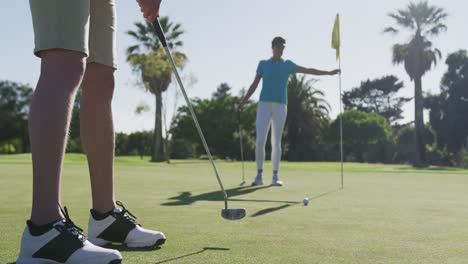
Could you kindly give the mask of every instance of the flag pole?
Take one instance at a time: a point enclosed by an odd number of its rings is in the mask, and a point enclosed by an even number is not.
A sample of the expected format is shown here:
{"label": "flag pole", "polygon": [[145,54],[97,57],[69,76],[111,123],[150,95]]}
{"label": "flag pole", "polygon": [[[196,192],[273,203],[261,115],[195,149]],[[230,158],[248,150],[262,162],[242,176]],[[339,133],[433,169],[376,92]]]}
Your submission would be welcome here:
{"label": "flag pole", "polygon": [[343,190],[344,186],[343,165],[344,160],[343,157],[343,132],[342,113],[342,87],[341,68],[341,56],[340,56],[338,61],[340,73],[339,74],[339,89],[340,109],[340,152],[341,172],[341,187]]}
{"label": "flag pole", "polygon": [[344,159],[343,158],[343,105],[343,99],[341,89],[341,63],[340,48],[341,44],[340,35],[340,15],[341,14],[337,13],[335,19],[335,24],[333,25],[332,40],[332,46],[336,51],[336,57],[338,61],[338,68],[340,71],[339,75],[340,101],[340,154],[341,176],[341,189],[345,188],[344,187],[343,166]]}
{"label": "flag pole", "polygon": [[341,63],[340,48],[341,44],[340,35],[340,24],[339,13],[337,13],[334,24],[333,28],[332,37],[332,46],[336,51],[336,57],[338,61],[339,73],[339,96],[340,118],[340,154],[341,176],[341,187],[343,190],[344,186],[343,165],[344,161],[343,152],[343,124],[342,117],[343,113],[342,100],[342,86],[341,67]]}

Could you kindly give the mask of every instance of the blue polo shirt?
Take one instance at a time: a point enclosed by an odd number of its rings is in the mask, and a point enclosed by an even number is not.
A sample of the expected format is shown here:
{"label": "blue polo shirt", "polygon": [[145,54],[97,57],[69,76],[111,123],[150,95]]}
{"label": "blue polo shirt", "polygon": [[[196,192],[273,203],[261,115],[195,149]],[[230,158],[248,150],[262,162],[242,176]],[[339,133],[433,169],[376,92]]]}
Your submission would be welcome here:
{"label": "blue polo shirt", "polygon": [[281,59],[279,62],[275,62],[272,58],[268,60],[263,60],[259,62],[257,69],[257,73],[262,76],[262,88],[259,101],[270,102],[275,102],[280,103],[287,104],[287,85],[289,78],[291,74],[296,73],[297,69],[297,65],[293,62],[289,60],[285,60]]}

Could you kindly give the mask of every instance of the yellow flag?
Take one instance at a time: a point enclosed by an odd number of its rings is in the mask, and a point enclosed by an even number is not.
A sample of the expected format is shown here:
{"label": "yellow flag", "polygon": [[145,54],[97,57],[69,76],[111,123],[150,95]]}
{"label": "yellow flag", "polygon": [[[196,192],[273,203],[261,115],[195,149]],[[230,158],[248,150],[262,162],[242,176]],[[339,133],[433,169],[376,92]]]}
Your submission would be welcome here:
{"label": "yellow flag", "polygon": [[332,49],[333,47],[336,51],[336,59],[338,60],[340,57],[340,31],[339,14],[336,15],[336,16],[332,34]]}

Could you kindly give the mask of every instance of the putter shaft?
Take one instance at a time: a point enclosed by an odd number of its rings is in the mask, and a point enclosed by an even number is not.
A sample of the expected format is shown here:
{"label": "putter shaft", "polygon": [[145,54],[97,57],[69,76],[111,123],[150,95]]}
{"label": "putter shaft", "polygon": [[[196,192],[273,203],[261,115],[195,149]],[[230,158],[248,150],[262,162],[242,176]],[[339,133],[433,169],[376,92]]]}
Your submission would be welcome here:
{"label": "putter shaft", "polygon": [[181,91],[184,97],[197,129],[197,131],[202,141],[202,143],[208,156],[216,176],[218,183],[222,190],[224,197],[225,204],[225,208],[228,209],[227,201],[228,197],[221,180],[218,173],[217,169],[205,139],[197,118],[190,101],[185,91],[183,84],[179,75],[174,61],[172,57],[169,49],[167,45],[164,47],[169,59]]}

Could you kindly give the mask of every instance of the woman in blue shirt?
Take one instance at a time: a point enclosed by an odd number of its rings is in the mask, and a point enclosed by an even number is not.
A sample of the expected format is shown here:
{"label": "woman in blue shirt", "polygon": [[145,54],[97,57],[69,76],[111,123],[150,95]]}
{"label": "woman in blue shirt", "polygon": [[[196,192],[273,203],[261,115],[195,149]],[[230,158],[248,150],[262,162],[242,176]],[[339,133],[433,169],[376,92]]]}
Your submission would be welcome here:
{"label": "woman in blue shirt", "polygon": [[263,185],[263,166],[265,159],[265,147],[267,135],[271,124],[272,131],[271,136],[272,151],[271,156],[273,170],[272,185],[282,187],[283,183],[279,178],[278,174],[281,157],[281,138],[287,115],[287,84],[291,74],[299,73],[315,75],[332,75],[339,74],[341,70],[325,71],[319,70],[312,68],[307,68],[300,66],[289,60],[283,60],[282,57],[285,46],[285,40],[281,37],[275,37],[272,42],[272,49],[273,55],[270,59],[260,61],[257,68],[256,76],[247,93],[238,105],[238,110],[242,109],[243,105],[247,102],[256,89],[261,79],[263,79],[262,88],[257,111],[256,124],[256,151],[257,175],[251,185]]}

